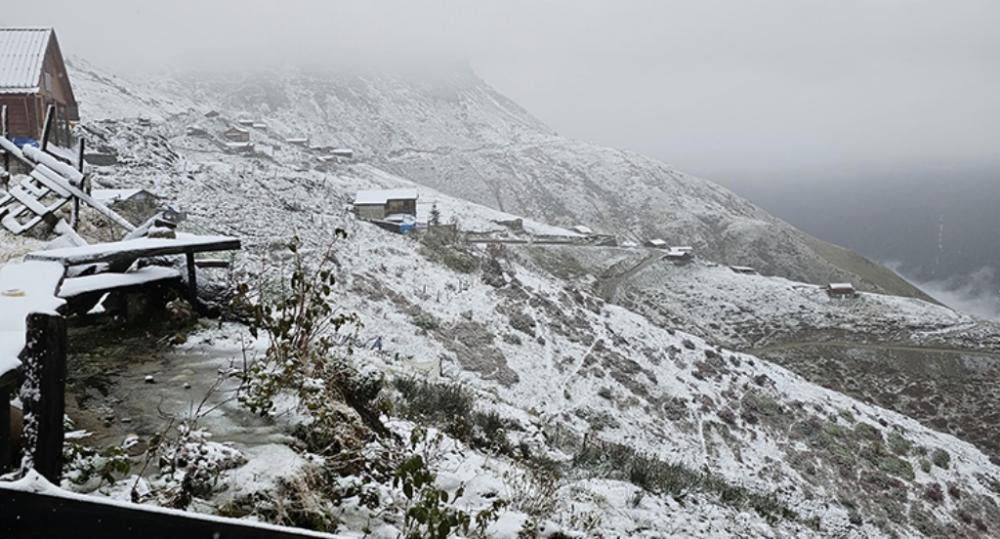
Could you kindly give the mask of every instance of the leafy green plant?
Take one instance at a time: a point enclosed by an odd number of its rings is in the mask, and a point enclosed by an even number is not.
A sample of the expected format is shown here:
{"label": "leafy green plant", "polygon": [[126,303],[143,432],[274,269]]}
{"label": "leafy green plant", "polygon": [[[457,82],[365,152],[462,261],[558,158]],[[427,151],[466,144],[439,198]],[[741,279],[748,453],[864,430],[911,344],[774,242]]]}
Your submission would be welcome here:
{"label": "leafy green plant", "polygon": [[131,469],[131,462],[128,456],[121,447],[114,446],[105,448],[100,450],[74,443],[65,443],[63,450],[63,457],[65,464],[65,477],[77,485],[83,485],[98,477],[101,483],[114,483],[117,478],[128,474]]}
{"label": "leafy green plant", "polygon": [[417,427],[411,433],[410,446],[414,452],[399,465],[393,478],[393,486],[401,489],[408,501],[404,517],[404,536],[408,539],[434,538],[443,539],[459,534],[468,535],[473,530],[479,535],[484,534],[487,527],[498,518],[499,511],[506,506],[506,502],[497,499],[488,507],[476,513],[474,517],[468,513],[453,506],[464,493],[464,487],[459,487],[450,497],[448,492],[435,486],[436,474],[430,470],[424,456],[416,451],[426,441],[426,431]]}
{"label": "leafy green plant", "polygon": [[[296,237],[287,245],[291,255],[291,274],[274,290],[257,289],[253,296],[249,285],[244,283],[239,286],[239,300],[251,314],[248,326],[251,336],[266,336],[268,345],[263,357],[247,363],[238,397],[240,402],[252,412],[264,416],[274,411],[276,396],[287,391],[297,397],[299,405],[314,419],[308,430],[314,433],[331,433],[346,421],[339,403],[345,403],[358,412],[365,424],[380,434],[387,434],[372,404],[381,388],[381,378],[376,376],[362,377],[346,357],[351,352],[349,347],[344,354],[335,353],[335,335],[348,328],[358,329],[362,324],[356,314],[338,312],[334,306],[333,289],[337,278],[329,266],[333,260],[332,248],[319,257],[315,266],[309,266],[300,251],[300,240]],[[346,233],[338,229],[338,238],[346,237]],[[313,437],[315,442],[324,437]]]}

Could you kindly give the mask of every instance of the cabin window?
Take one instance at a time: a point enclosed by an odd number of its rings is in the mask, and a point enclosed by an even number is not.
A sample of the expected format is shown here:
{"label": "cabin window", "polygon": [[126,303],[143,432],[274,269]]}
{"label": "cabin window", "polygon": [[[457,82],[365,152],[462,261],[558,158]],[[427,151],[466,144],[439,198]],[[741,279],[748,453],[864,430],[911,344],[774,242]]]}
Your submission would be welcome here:
{"label": "cabin window", "polygon": [[43,89],[50,92],[53,86],[51,73],[45,72],[43,76]]}
{"label": "cabin window", "polygon": [[387,204],[387,209],[388,213],[405,213],[408,208],[408,200],[389,200]]}

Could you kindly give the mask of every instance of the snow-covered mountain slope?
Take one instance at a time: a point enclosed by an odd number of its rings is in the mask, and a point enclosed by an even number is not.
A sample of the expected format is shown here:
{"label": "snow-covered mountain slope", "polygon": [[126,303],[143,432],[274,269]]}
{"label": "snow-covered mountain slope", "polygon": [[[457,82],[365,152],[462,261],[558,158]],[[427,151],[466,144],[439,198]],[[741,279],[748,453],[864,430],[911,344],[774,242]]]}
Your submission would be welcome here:
{"label": "snow-covered mountain slope", "polygon": [[89,118],[144,116],[163,119],[190,110],[187,121],[202,123],[196,116],[210,110],[226,111],[230,121],[242,116],[267,121],[271,133],[281,137],[310,137],[313,144],[350,146],[366,161],[450,195],[564,227],[583,223],[598,231],[639,239],[661,237],[674,244],[692,245],[714,259],[733,264],[752,265],[768,273],[808,282],[854,281],[861,288],[917,297],[927,297],[890,271],[854,253],[810,237],[718,185],[677,171],[664,163],[636,154],[561,137],[463,67],[419,76],[391,76],[380,73],[303,74],[297,71],[226,77],[212,72],[127,83],[78,61],[72,64],[73,80],[83,98],[80,107]]}
{"label": "snow-covered mountain slope", "polygon": [[[360,314],[362,343],[382,337],[383,351],[358,350],[355,362],[390,373],[456,380],[477,393],[480,408],[495,410],[518,425],[514,436],[533,452],[572,461],[571,473],[560,479],[544,518],[556,529],[581,535],[628,536],[682,535],[708,537],[985,535],[996,532],[1000,516],[1000,470],[973,445],[931,430],[906,417],[821,388],[767,361],[723,348],[596,296],[585,277],[578,282],[514,249],[447,248],[390,233],[355,220],[343,207],[357,189],[414,185],[370,164],[320,164],[308,150],[280,144],[276,126],[254,136],[275,146],[269,156],[246,157],[224,153],[213,141],[183,134],[189,123],[221,130],[226,120],[205,120],[199,107],[187,113],[184,103],[157,101],[172,121],[145,126],[134,120],[102,121],[90,117],[83,123],[93,145],[116,152],[119,165],[94,168],[94,183],[101,188],[142,187],[154,191],[189,214],[188,229],[233,234],[246,240],[239,270],[265,276],[281,273],[286,240],[298,234],[307,253],[327,246],[341,227],[350,234],[335,251],[342,278],[337,291],[338,307]],[[460,447],[446,454],[450,479],[470,482],[477,474],[490,478],[479,492],[513,496],[532,463]],[[637,496],[627,471],[639,454],[682,466],[677,474],[707,472],[713,480]],[[489,230],[517,217],[420,186],[422,201],[437,201],[445,221],[455,217],[464,229]],[[542,234],[561,231],[528,219],[524,227]],[[150,99],[131,89],[129,100],[139,111]],[[515,506],[503,518],[525,521],[529,510]],[[227,329],[209,334],[213,342],[239,339]],[[111,117],[128,118],[134,109],[115,115],[110,100],[102,100]],[[83,85],[82,101],[94,100]],[[226,119],[240,114],[223,108]],[[418,209],[425,219],[428,203]]]}
{"label": "snow-covered mountain slope", "polygon": [[648,254],[654,250],[610,248],[602,249],[559,248],[560,257],[551,256],[555,248],[536,248],[526,249],[528,259],[556,273],[564,268],[590,268],[590,273],[578,280],[664,327],[679,327],[719,343],[766,358],[791,369],[815,383],[894,410],[921,421],[926,426],[953,434],[978,446],[996,462],[1000,460],[1000,426],[990,418],[996,417],[998,397],[995,381],[1000,372],[1000,325],[919,300],[864,292],[853,298],[831,298],[822,287],[775,277],[739,274],[725,266],[699,259],[681,266]]}

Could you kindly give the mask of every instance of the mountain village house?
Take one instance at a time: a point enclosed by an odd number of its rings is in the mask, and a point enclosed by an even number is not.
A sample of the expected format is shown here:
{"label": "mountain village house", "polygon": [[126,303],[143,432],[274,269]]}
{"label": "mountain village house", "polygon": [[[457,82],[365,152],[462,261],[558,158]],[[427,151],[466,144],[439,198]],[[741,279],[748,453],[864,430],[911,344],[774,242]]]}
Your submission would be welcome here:
{"label": "mountain village house", "polygon": [[858,294],[852,283],[830,283],[827,288],[827,293],[833,297],[854,297]]}
{"label": "mountain village house", "polygon": [[249,131],[236,126],[232,126],[223,132],[223,137],[230,142],[244,143],[250,141],[250,135]]}
{"label": "mountain village house", "polygon": [[6,106],[9,137],[18,145],[40,141],[43,132],[47,107],[52,104],[55,108],[51,140],[57,144],[70,146],[70,126],[79,120],[78,106],[73,93],[65,65],[54,30],[50,28],[0,28],[0,106]]}
{"label": "mountain village house", "polygon": [[382,220],[393,215],[405,215],[416,216],[416,202],[418,198],[417,189],[393,189],[391,190],[381,190],[359,191],[356,195],[353,205],[356,213],[359,218],[367,220]]}

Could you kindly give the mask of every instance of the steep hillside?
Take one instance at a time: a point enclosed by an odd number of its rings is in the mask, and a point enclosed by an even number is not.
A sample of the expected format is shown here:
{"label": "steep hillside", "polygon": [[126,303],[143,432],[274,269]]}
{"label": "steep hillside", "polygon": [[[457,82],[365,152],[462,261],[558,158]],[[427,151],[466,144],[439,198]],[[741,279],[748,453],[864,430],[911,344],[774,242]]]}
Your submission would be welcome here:
{"label": "steep hillside", "polygon": [[548,271],[564,274],[571,268],[578,268],[576,281],[599,292],[604,297],[641,314],[661,326],[682,328],[705,338],[777,362],[818,384],[916,418],[928,427],[953,434],[977,445],[995,461],[1000,461],[1000,424],[994,421],[1000,401],[995,382],[1000,370],[1000,323],[985,321],[921,300],[869,293],[846,299],[830,298],[822,287],[775,277],[737,274],[728,267],[703,259],[679,266],[663,259],[653,250],[612,248],[598,249],[533,247],[520,250],[527,259]]}
{"label": "steep hillside", "polygon": [[852,281],[865,289],[926,298],[923,293],[894,274],[854,253],[819,242],[718,185],[682,173],[652,158],[560,137],[465,68],[446,69],[417,78],[376,73],[303,74],[293,70],[236,77],[208,73],[128,84],[150,97],[137,101],[125,85],[78,60],[74,65],[74,80],[84,94],[96,97],[82,101],[83,112],[95,118],[137,115],[135,103],[148,107],[146,115],[167,118],[185,109],[199,114],[213,109],[229,111],[231,119],[242,116],[268,121],[270,131],[281,137],[309,136],[313,143],[352,146],[366,161],[453,196],[512,213],[563,226],[584,223],[599,231],[637,239],[661,237],[674,244],[692,245],[714,260],[754,266],[767,273],[808,282]]}
{"label": "steep hillside", "polygon": [[[81,94],[125,121],[89,118],[83,125],[95,147],[117,154],[118,165],[93,168],[97,187],[147,187],[188,213],[187,229],[240,235],[247,246],[235,273],[267,281],[288,272],[287,240],[299,235],[306,258],[317,263],[339,228],[348,232],[334,251],[336,307],[360,316],[352,359],[357,366],[390,378],[457,382],[475,395],[474,412],[495,412],[490,443],[445,438],[432,448],[440,486],[461,506],[477,512],[498,498],[510,502],[489,534],[512,538],[523,528],[581,536],[809,537],[970,536],[994,534],[1000,518],[1000,469],[971,444],[933,431],[908,418],[819,387],[774,364],[674,328],[676,323],[603,301],[597,294],[592,260],[574,265],[556,247],[539,254],[512,249],[477,247],[394,235],[354,219],[343,207],[357,189],[415,185],[369,164],[319,163],[311,151],[280,144],[275,125],[254,137],[275,147],[268,155],[242,156],[222,152],[215,140],[185,135],[185,128],[196,123],[217,131],[241,113],[222,108],[222,119],[206,120],[199,108],[187,112],[184,101],[151,100],[132,88],[125,93],[95,79],[102,93]],[[263,445],[246,414],[232,399],[220,402],[205,420],[215,450],[229,460],[219,479],[226,489],[209,489],[195,506],[204,511],[233,511],[247,500],[284,499],[291,483],[313,498],[337,494],[341,504],[326,510],[344,535],[394,537],[401,527],[401,492],[384,484],[376,501],[348,494],[353,475],[309,488],[337,459],[311,453],[293,414],[274,417]],[[202,328],[170,360],[136,359],[143,346],[132,346],[128,361],[102,367],[123,370],[103,396],[88,392],[80,410],[149,410],[153,390],[180,408],[189,406],[187,393],[176,396],[180,380],[197,380],[190,372],[215,372],[239,361],[247,349],[245,327],[230,324]],[[454,217],[465,230],[496,230],[517,217],[420,186],[422,199],[436,201],[446,221]],[[930,325],[950,322],[950,315],[915,301],[906,315]],[[407,437],[414,424],[392,416],[410,407],[403,395],[386,412],[392,432]],[[717,197],[701,203],[706,211],[721,211],[729,195],[705,182],[694,183]],[[158,434],[157,426],[130,422],[130,434],[142,441]],[[100,490],[112,496],[126,496],[135,476]],[[522,226],[531,233],[569,233],[529,219]],[[147,372],[163,373],[165,383],[135,391]],[[130,117],[147,106],[154,125],[146,126]],[[682,328],[712,307],[693,307],[691,318],[676,321]],[[755,218],[757,210],[735,198],[730,203]],[[614,256],[643,256],[644,251],[613,248]],[[910,300],[888,299],[885,311]],[[124,113],[114,114],[115,99],[122,99]],[[242,514],[274,518],[244,507]],[[154,491],[164,478],[148,477]],[[94,360],[69,362],[82,369]]]}

